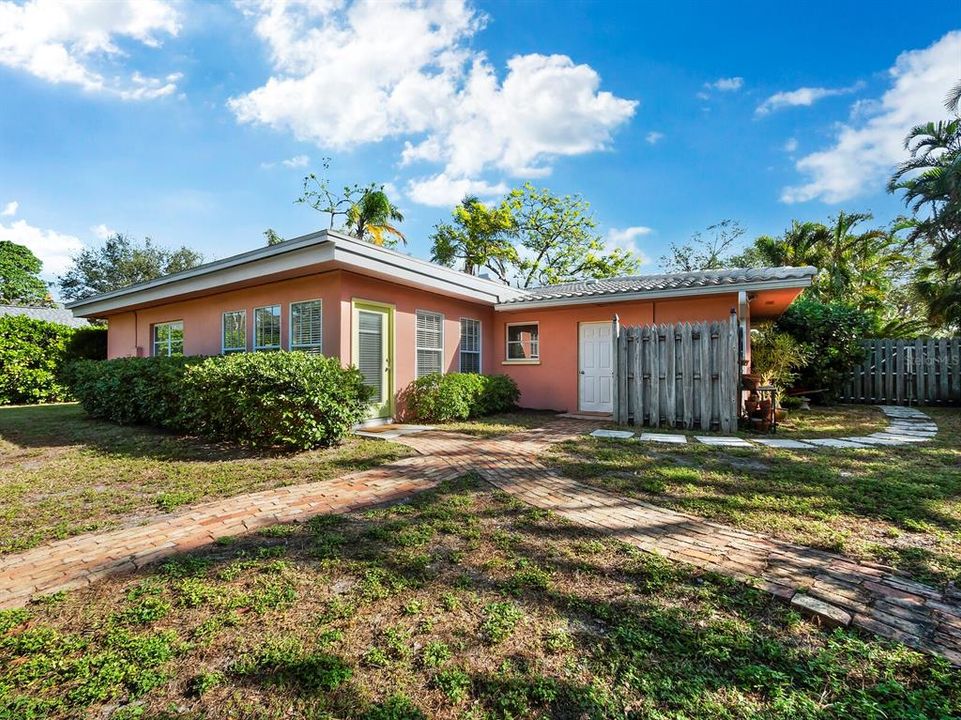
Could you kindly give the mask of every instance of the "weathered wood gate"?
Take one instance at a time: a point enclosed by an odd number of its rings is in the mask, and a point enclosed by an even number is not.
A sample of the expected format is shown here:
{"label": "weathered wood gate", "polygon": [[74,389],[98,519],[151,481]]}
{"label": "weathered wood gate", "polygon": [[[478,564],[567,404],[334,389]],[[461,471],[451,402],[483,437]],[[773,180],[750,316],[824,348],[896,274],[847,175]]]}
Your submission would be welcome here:
{"label": "weathered wood gate", "polygon": [[614,329],[614,416],[619,423],[632,422],[637,425],[710,429],[732,432],[737,426],[740,388],[738,322],[734,314],[726,321],[638,326],[619,326],[616,319]]}
{"label": "weathered wood gate", "polygon": [[913,340],[878,339],[865,341],[866,356],[862,364],[853,369],[841,393],[842,401],[860,403],[909,404],[917,403],[942,404],[961,402],[961,338],[925,338]]}

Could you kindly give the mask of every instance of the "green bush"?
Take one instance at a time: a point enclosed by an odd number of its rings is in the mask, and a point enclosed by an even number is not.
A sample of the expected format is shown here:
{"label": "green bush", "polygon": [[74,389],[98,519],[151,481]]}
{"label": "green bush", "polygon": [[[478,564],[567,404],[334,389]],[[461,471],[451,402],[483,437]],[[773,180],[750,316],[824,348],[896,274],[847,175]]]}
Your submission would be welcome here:
{"label": "green bush", "polygon": [[329,445],[340,440],[366,415],[370,392],[355,369],[342,369],[337,359],[297,352],[242,354],[213,357],[169,357],[125,358],[103,361],[78,361],[70,366],[71,390],[90,415],[121,424],[142,424],[201,435],[260,448],[278,447],[300,450]]}
{"label": "green bush", "polygon": [[280,446],[295,449],[307,449],[337,443],[359,422],[366,418],[371,392],[356,369],[343,369],[338,359],[298,352],[246,353],[210,358],[189,371],[184,380],[184,418],[186,427],[202,435],[230,440],[257,447]]}
{"label": "green bush", "polygon": [[88,326],[75,329],[68,342],[65,355],[68,362],[82,359],[97,360],[103,360],[107,358],[107,326]]}
{"label": "green bush", "polygon": [[64,361],[67,344],[74,330],[68,326],[17,315],[0,316],[0,404],[22,404],[60,401],[66,399],[67,389],[60,379],[59,372]]}
{"label": "green bush", "polygon": [[87,413],[95,417],[123,425],[142,424],[174,430],[183,430],[182,403],[184,395],[183,381],[187,368],[202,362],[203,358],[174,356],[168,357],[121,358],[103,361],[83,360],[72,363],[66,372],[72,393]]}
{"label": "green bush", "polygon": [[412,383],[404,393],[407,414],[415,419],[434,422],[444,422],[454,420],[462,420],[512,409],[519,398],[519,391],[513,379],[503,375],[484,375],[473,373],[454,373],[443,375],[435,373],[419,378]]}
{"label": "green bush", "polygon": [[802,297],[795,301],[775,323],[775,328],[790,335],[810,350],[810,361],[798,374],[796,386],[808,390],[826,390],[828,399],[837,394],[852,368],[863,360],[865,352],[860,342],[869,334],[872,322],[867,315],[855,307],[837,302],[825,303],[815,299]]}

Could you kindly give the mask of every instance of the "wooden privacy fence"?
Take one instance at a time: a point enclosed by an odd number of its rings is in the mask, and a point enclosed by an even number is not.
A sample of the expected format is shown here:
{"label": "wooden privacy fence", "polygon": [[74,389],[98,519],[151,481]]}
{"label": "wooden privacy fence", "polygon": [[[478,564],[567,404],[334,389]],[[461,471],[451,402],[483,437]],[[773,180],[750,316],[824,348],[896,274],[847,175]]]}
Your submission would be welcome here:
{"label": "wooden privacy fence", "polygon": [[853,370],[843,389],[841,399],[848,402],[896,404],[928,403],[932,404],[961,402],[961,338],[928,338],[913,340],[878,339],[865,341],[866,355],[863,363]]}
{"label": "wooden privacy fence", "polygon": [[737,317],[733,313],[728,321],[637,326],[619,326],[616,319],[614,329],[614,416],[619,423],[632,422],[637,425],[709,429],[731,432],[737,428],[740,385],[739,368],[739,329]]}

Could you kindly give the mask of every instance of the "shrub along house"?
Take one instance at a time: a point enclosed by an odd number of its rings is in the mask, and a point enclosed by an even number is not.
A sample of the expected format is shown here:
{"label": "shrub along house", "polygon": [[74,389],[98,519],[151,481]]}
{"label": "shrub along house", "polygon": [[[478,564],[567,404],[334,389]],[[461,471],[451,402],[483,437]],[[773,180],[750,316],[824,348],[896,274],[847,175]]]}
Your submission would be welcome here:
{"label": "shrub along house", "polygon": [[523,407],[573,412],[604,413],[612,412],[612,318],[617,313],[622,323],[637,325],[727,319],[734,310],[745,329],[752,320],[777,317],[812,280],[814,268],[782,268],[710,271],[597,280],[524,290],[446,268],[331,231],[322,231],[210,263],[179,273],[68,304],[75,316],[108,320],[108,357],[181,354],[200,355],[255,351],[300,350],[339,357],[343,364],[357,366],[374,392],[372,417],[387,418],[397,414],[397,394],[416,378],[432,372],[505,373],[517,381]]}

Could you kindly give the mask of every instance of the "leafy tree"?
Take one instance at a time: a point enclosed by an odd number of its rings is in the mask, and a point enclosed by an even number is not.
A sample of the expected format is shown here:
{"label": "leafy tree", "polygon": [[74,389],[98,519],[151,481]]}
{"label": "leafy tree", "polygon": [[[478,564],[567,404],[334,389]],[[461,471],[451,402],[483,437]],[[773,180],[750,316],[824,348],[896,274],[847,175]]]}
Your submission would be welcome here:
{"label": "leafy tree", "polygon": [[688,242],[680,245],[672,242],[668,254],[660,258],[660,264],[666,272],[690,272],[735,267],[753,264],[753,260],[749,257],[729,255],[746,231],[736,220],[726,219],[707,227],[708,238],[699,231],[694,233]]}
{"label": "leafy tree", "polygon": [[121,233],[117,233],[107,239],[101,247],[86,249],[73,258],[73,266],[58,281],[62,296],[70,300],[76,300],[128,286],[192,268],[200,264],[203,259],[202,255],[184,246],[176,250],[159,247],[149,238],[140,243]]}
{"label": "leafy tree", "polygon": [[43,266],[41,262],[27,247],[3,239],[0,243],[0,304],[15,305],[52,306],[53,302],[48,291],[47,283],[38,276]]}
{"label": "leafy tree", "polygon": [[910,158],[900,165],[889,182],[889,192],[903,191],[903,198],[913,217],[904,219],[902,226],[908,232],[907,239],[910,243],[924,246],[929,254],[929,261],[917,274],[914,285],[917,295],[926,303],[928,319],[933,326],[961,329],[961,119],[958,115],[961,98],[961,82],[948,93],[946,108],[956,116],[949,120],[923,124],[912,129],[905,140],[905,147],[910,153]]}
{"label": "leafy tree", "polygon": [[545,189],[539,189],[528,183],[511,191],[497,206],[488,206],[472,196],[466,198],[453,210],[453,222],[436,226],[432,239],[432,260],[451,266],[460,263],[465,272],[474,273],[484,267],[502,281],[524,288],[591,278],[609,277],[636,272],[639,263],[634,254],[620,249],[608,250],[595,231],[596,223],[589,210],[589,204],[579,196],[558,196]]}
{"label": "leafy tree", "polygon": [[378,246],[394,246],[398,240],[406,244],[406,237],[393,223],[404,221],[404,215],[390,200],[382,187],[369,186],[362,190],[360,197],[349,209],[346,216],[345,230],[352,235],[369,241]]}
{"label": "leafy tree", "polygon": [[520,274],[516,283],[523,288],[573,281],[586,278],[602,278],[620,276],[637,272],[639,261],[633,253],[619,248],[608,250],[596,231],[596,222],[590,212],[590,205],[579,195],[558,196],[545,189],[539,189],[528,183],[520,188],[512,190],[505,201],[514,218],[520,256],[517,266]]}
{"label": "leafy tree", "polygon": [[517,266],[518,256],[513,240],[516,223],[510,208],[504,203],[494,206],[485,205],[475,196],[467,196],[452,211],[452,222],[437,225],[432,236],[432,260],[450,267],[460,263],[462,271],[475,275],[482,267],[507,284],[512,278],[512,270]]}
{"label": "leafy tree", "polygon": [[285,241],[283,237],[282,237],[271,228],[269,228],[263,232],[268,246],[273,246]]}
{"label": "leafy tree", "polygon": [[328,228],[333,229],[342,222],[341,229],[350,234],[378,245],[392,246],[399,240],[406,243],[405,235],[392,223],[403,222],[403,215],[387,196],[382,185],[371,183],[365,186],[347,184],[339,191],[333,189],[329,177],[330,157],[322,160],[323,172],[321,176],[311,173],[304,178],[302,195],[294,202],[306,205],[329,216]]}
{"label": "leafy tree", "polygon": [[788,334],[809,349],[808,362],[799,372],[798,385],[809,390],[823,390],[829,398],[837,393],[853,367],[864,358],[864,349],[860,342],[871,333],[871,318],[855,306],[838,301],[824,302],[815,298],[802,296],[791,305],[773,325],[776,330]]}

